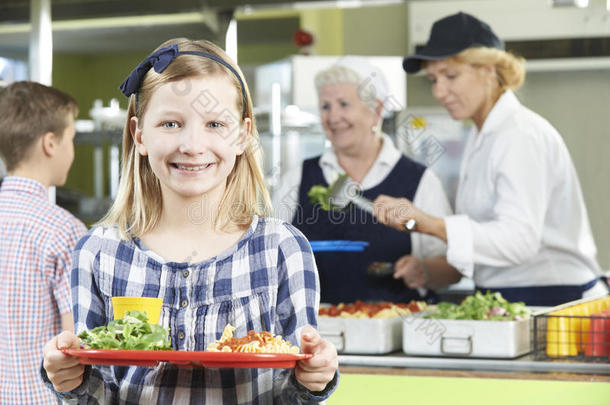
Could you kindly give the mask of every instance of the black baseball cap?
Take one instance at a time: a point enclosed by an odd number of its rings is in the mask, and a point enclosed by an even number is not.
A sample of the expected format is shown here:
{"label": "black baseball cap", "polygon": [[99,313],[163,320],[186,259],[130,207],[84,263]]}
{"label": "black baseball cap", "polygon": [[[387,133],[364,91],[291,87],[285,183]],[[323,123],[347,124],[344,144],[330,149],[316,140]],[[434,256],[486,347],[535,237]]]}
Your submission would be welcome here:
{"label": "black baseball cap", "polygon": [[445,17],[437,21],[433,24],[428,42],[424,45],[417,46],[415,53],[404,58],[403,63],[404,70],[408,73],[417,73],[421,68],[421,60],[440,60],[455,55],[468,48],[475,47],[488,47],[504,50],[504,44],[496,35],[486,23],[467,13],[459,12],[459,13]]}

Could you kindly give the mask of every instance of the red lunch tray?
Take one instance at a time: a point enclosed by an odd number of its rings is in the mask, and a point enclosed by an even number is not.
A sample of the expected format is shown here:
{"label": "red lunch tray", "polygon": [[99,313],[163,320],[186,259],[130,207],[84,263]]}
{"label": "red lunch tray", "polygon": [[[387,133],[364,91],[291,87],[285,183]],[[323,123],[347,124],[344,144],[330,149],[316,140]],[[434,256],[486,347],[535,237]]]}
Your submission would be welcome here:
{"label": "red lunch tray", "polygon": [[295,368],[297,360],[312,358],[312,354],[274,353],[251,353],[229,352],[187,351],[177,351],[169,350],[165,351],[141,350],[112,350],[90,349],[62,349],[63,353],[73,356],[78,357],[80,364],[87,364],[125,366],[155,366],[160,362],[168,362],[178,366],[189,367],[232,368]]}

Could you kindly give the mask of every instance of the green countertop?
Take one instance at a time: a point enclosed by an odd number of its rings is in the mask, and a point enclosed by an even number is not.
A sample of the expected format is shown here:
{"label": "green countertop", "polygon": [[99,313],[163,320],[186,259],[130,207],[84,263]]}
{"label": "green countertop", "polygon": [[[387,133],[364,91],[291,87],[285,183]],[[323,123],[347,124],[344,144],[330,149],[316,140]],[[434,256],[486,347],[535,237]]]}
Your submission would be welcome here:
{"label": "green countertop", "polygon": [[327,405],[386,404],[402,404],[425,405],[443,404],[458,405],[556,405],[560,404],[579,405],[610,405],[610,383],[571,381],[524,380],[514,379],[432,377],[385,375],[342,374],[340,384],[336,391],[327,402]]}

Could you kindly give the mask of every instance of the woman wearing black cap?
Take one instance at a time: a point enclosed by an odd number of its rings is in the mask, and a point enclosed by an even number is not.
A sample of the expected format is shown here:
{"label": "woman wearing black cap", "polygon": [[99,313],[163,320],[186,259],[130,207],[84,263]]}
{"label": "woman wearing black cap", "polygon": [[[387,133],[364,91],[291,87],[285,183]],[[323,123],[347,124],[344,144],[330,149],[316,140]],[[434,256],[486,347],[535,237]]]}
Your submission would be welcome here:
{"label": "woman wearing black cap", "polygon": [[524,60],[505,51],[502,42],[485,23],[468,14],[458,13],[434,22],[428,43],[404,59],[403,66],[407,73],[414,73],[423,68],[431,82],[433,95],[447,110],[454,119],[472,119],[475,125],[466,145],[462,162],[454,215],[442,218],[434,217],[420,210],[407,200],[381,196],[375,201],[375,213],[381,221],[403,231],[401,224],[410,219],[416,219],[416,231],[436,236],[448,243],[447,261],[465,275],[473,278],[478,289],[500,291],[509,301],[524,301],[530,305],[554,305],[583,297],[607,293],[607,289],[600,280],[600,270],[595,258],[596,250],[578,178],[567,149],[559,133],[542,117],[520,104],[513,91],[520,87],[524,79]]}

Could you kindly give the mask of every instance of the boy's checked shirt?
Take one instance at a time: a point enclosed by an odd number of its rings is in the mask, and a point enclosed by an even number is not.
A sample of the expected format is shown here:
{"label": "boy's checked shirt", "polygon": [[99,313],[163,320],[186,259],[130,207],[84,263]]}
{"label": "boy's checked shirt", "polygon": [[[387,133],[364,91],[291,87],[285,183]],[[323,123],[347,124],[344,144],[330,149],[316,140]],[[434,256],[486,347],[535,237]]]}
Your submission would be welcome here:
{"label": "boy's checked shirt", "polygon": [[54,336],[61,332],[61,315],[71,312],[70,287],[68,278],[71,267],[71,252],[77,242],[87,231],[84,224],[65,210],[49,202],[47,189],[37,181],[26,178],[10,176],[3,179],[0,189],[0,309],[0,397],[0,404],[57,404],[56,397],[43,384],[39,372],[44,344]]}

